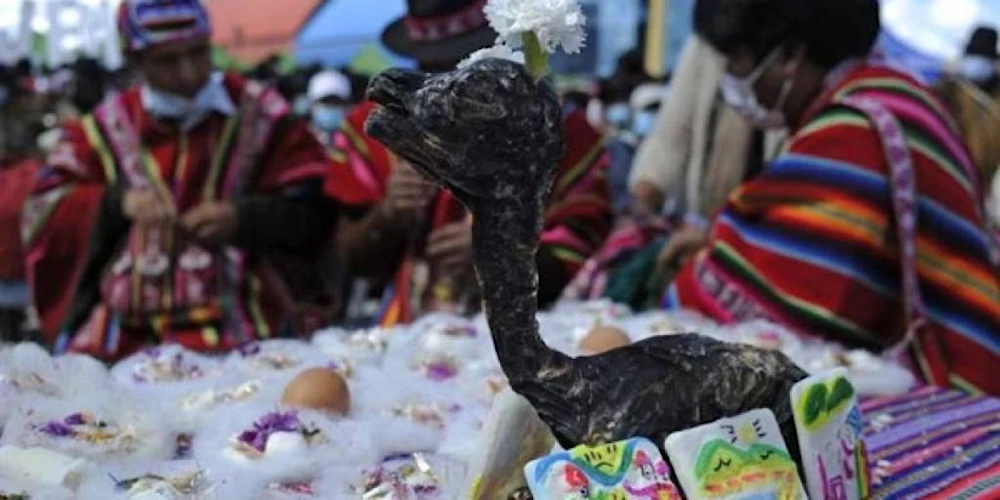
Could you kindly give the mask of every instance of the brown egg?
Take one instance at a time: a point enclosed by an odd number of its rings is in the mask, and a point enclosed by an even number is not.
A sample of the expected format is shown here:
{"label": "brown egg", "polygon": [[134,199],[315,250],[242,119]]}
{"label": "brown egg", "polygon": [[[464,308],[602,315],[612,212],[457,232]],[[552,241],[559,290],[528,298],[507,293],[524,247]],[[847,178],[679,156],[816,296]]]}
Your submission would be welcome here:
{"label": "brown egg", "polygon": [[580,342],[579,347],[584,353],[591,354],[601,354],[631,344],[631,340],[627,333],[618,328],[607,326],[598,325],[591,330]]}
{"label": "brown egg", "polygon": [[347,384],[340,374],[332,370],[323,368],[314,368],[302,372],[289,382],[282,397],[282,404],[288,407],[302,409],[309,409],[345,415],[350,409],[350,392]]}

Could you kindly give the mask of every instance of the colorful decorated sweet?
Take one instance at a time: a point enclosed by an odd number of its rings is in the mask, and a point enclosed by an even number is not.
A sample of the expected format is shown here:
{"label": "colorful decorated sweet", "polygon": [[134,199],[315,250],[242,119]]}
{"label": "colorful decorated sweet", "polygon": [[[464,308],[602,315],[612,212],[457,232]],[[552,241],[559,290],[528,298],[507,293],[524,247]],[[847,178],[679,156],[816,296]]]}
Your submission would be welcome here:
{"label": "colorful decorated sweet", "polygon": [[294,357],[286,353],[275,350],[266,350],[262,349],[261,345],[256,343],[252,343],[241,347],[238,352],[247,361],[250,366],[260,370],[269,370],[278,371],[293,368],[299,365],[301,361]]}
{"label": "colorful decorated sweet", "polygon": [[446,412],[441,409],[439,405],[435,404],[411,403],[393,408],[389,413],[392,416],[406,418],[416,423],[420,424],[429,425],[437,428],[444,429],[446,422]]}
{"label": "colorful decorated sweet", "polygon": [[5,384],[13,388],[18,391],[32,393],[45,396],[55,396],[59,394],[59,389],[55,384],[36,372],[32,372],[10,375],[6,375],[0,374],[0,384]]}
{"label": "colorful decorated sweet", "polygon": [[525,468],[525,475],[535,500],[591,499],[608,500],[627,499],[662,500],[681,499],[679,491],[670,479],[670,468],[654,444],[646,439],[639,438],[617,443],[594,447],[580,446],[568,452],[556,453],[531,462]]}
{"label": "colorful decorated sweet", "polygon": [[377,328],[352,334],[349,340],[349,344],[353,347],[374,354],[382,354],[388,349],[388,333],[382,329]]}
{"label": "colorful decorated sweet", "polygon": [[414,369],[418,371],[430,380],[439,382],[455,378],[459,372],[459,365],[457,360],[453,355],[441,353],[429,353],[418,358],[414,364]]}
{"label": "colorful decorated sweet", "polygon": [[182,350],[154,348],[142,352],[132,370],[132,379],[139,383],[155,383],[178,382],[199,379],[205,375],[201,366],[192,360]]}
{"label": "colorful decorated sweet", "polygon": [[260,391],[262,384],[259,380],[253,380],[233,388],[217,390],[211,389],[191,395],[180,402],[180,406],[184,411],[191,412],[204,411],[212,408],[220,404],[244,402]]}
{"label": "colorful decorated sweet", "polygon": [[458,357],[462,359],[471,359],[475,357],[478,349],[476,328],[466,324],[431,323],[426,330],[420,336],[423,351],[429,355],[449,355]]}
{"label": "colorful decorated sweet", "polygon": [[60,378],[55,361],[40,345],[32,343],[22,343],[0,350],[0,388],[6,387],[13,389],[15,394],[22,394],[26,393],[51,397],[58,396],[66,388],[60,388]]}
{"label": "colorful decorated sweet", "polygon": [[306,497],[310,498],[316,496],[316,491],[311,482],[275,482],[268,485],[268,490],[276,496],[293,497],[297,498]]}
{"label": "colorful decorated sweet", "polygon": [[304,424],[299,418],[297,412],[274,412],[266,415],[252,425],[253,427],[234,436],[230,439],[231,448],[226,453],[235,458],[249,460],[258,460],[265,456],[288,455],[300,454],[315,445],[328,442],[328,438],[318,429],[312,426]]}
{"label": "colorful decorated sweet", "polygon": [[665,447],[684,491],[689,498],[739,500],[777,499],[782,500],[805,500],[806,496],[799,478],[797,465],[788,452],[776,420],[770,410],[760,409],[732,418],[726,418],[685,431],[672,434],[666,440]]}
{"label": "colorful decorated sweet", "polygon": [[34,426],[33,431],[39,435],[44,436],[51,440],[60,440],[73,441],[87,445],[93,449],[108,453],[130,453],[137,450],[139,438],[136,429],[126,425],[119,425],[110,420],[105,420],[87,412],[78,412],[61,419],[53,420]]}
{"label": "colorful decorated sweet", "polygon": [[848,370],[841,368],[810,377],[796,384],[790,392],[801,451],[805,477],[810,497],[816,499],[858,500],[870,497],[870,471],[867,453],[862,439],[863,419],[858,403],[856,391],[847,376]]}
{"label": "colorful decorated sweet", "polygon": [[441,494],[442,481],[432,466],[427,456],[421,453],[388,456],[378,467],[365,471],[361,483],[353,489],[365,500],[438,500]]}

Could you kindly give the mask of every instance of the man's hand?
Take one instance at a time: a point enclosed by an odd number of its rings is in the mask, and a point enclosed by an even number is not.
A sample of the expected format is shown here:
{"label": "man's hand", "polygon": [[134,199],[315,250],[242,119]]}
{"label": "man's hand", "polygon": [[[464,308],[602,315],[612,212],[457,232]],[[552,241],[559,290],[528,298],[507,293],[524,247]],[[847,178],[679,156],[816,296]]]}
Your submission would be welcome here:
{"label": "man's hand", "polygon": [[238,224],[238,214],[235,206],[231,202],[217,201],[206,201],[192,209],[181,217],[180,223],[183,228],[200,243],[209,246],[220,246],[230,242],[235,235]]}
{"label": "man's hand", "polygon": [[665,201],[665,197],[658,187],[646,181],[639,181],[632,189],[633,206],[632,209],[634,214],[640,216],[657,215],[662,211]]}
{"label": "man's hand", "polygon": [[664,270],[669,268],[674,265],[679,265],[684,263],[690,256],[696,252],[706,244],[708,240],[708,234],[706,230],[692,225],[684,225],[672,234],[658,257],[657,262],[659,269]]}
{"label": "man's hand", "polygon": [[424,178],[405,160],[400,159],[389,178],[386,195],[382,206],[387,216],[392,219],[421,213],[428,207],[436,192],[436,187]]}
{"label": "man's hand", "polygon": [[450,273],[460,273],[466,271],[472,267],[473,260],[472,249],[472,230],[471,217],[464,218],[464,220],[443,226],[433,231],[428,238],[426,257],[434,264]]}
{"label": "man's hand", "polygon": [[122,202],[122,211],[126,218],[134,222],[145,225],[164,223],[176,218],[176,210],[172,202],[164,199],[155,191],[151,189],[130,189],[125,192]]}

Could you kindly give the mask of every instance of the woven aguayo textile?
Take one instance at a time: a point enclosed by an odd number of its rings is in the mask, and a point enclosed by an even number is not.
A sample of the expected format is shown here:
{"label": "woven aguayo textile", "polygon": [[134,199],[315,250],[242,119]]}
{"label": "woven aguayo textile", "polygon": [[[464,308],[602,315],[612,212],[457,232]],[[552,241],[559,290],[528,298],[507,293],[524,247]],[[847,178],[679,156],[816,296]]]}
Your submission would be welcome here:
{"label": "woven aguayo textile", "polygon": [[[933,95],[913,79],[890,68],[865,64],[851,69],[820,97],[794,134],[788,147],[757,177],[736,190],[712,225],[710,243],[687,264],[665,295],[664,306],[694,309],[727,324],[765,318],[804,333],[879,352],[897,344],[914,324],[910,311],[918,296],[926,306],[926,325],[908,344],[927,384],[1000,394],[1000,379],[991,375],[1000,357],[1000,277],[993,261],[994,243],[984,227],[981,182],[947,112]],[[895,138],[885,133],[885,119],[876,123],[856,102],[877,106],[895,123]],[[913,188],[908,203],[896,203],[903,183]],[[896,227],[900,221],[910,229],[910,238]]]}
{"label": "woven aguayo textile", "polygon": [[863,402],[861,406],[866,418],[865,438],[872,466],[873,499],[1000,499],[1000,399],[935,388],[924,388],[900,397],[876,399]]}

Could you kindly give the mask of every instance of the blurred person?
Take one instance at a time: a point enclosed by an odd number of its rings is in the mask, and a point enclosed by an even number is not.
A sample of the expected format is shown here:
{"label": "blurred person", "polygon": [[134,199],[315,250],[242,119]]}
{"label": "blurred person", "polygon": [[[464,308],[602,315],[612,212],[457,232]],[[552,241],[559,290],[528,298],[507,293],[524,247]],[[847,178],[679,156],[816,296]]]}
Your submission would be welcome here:
{"label": "blurred person", "polygon": [[726,59],[696,32],[685,44],[672,84],[670,94],[666,97],[647,140],[643,142],[636,155],[629,182],[633,200],[633,212],[642,215],[660,214],[668,202],[672,204],[669,211],[678,212],[687,220],[690,233],[703,228],[709,216],[721,207],[729,193],[759,170],[766,154],[763,134],[756,134],[750,124],[735,112],[722,104],[718,89]]}
{"label": "blurred person", "polygon": [[26,322],[30,305],[20,230],[22,207],[31,191],[33,181],[40,164],[34,144],[34,134],[39,130],[44,110],[40,98],[22,89],[11,73],[6,73],[0,80],[0,342],[16,342],[30,339]]}
{"label": "blurred person", "polygon": [[320,248],[328,230],[331,204],[322,194],[322,177],[330,167],[325,154],[304,123],[292,116],[288,105],[272,88],[212,69],[209,16],[198,0],[126,0],[119,9],[119,30],[130,64],[136,68],[144,83],[113,95],[80,121],[68,126],[40,175],[25,210],[25,238],[35,303],[47,334],[59,333],[55,351],[83,352],[111,361],[151,344],[176,343],[198,351],[219,351],[294,330],[297,308],[295,293],[316,273],[284,271]]}
{"label": "blurred person", "polygon": [[720,88],[727,103],[760,129],[790,128],[792,135],[788,146],[762,173],[736,190],[709,228],[707,240],[692,254],[678,249],[677,258],[685,264],[666,292],[664,306],[691,308],[725,323],[765,318],[806,335],[817,335],[853,348],[865,348],[909,363],[925,383],[1000,394],[1000,380],[993,375],[1000,360],[1000,287],[995,243],[984,229],[980,175],[942,103],[913,77],[868,58],[880,29],[878,0],[699,0],[694,12],[697,31],[728,59]]}
{"label": "blurred person", "polygon": [[611,159],[609,171],[609,184],[612,192],[614,213],[618,216],[629,212],[634,203],[629,192],[629,179],[636,151],[653,129],[659,107],[667,87],[656,83],[647,83],[637,87],[630,96],[628,107],[628,118],[616,135],[608,140],[608,149]]}
{"label": "blurred person", "polygon": [[[588,261],[563,293],[566,300],[608,299],[641,310],[659,307],[664,280],[677,271],[672,261],[677,248],[695,248],[704,241],[709,217],[722,207],[729,193],[761,170],[767,150],[764,133],[758,132],[740,115],[722,103],[718,88],[726,60],[696,30],[684,47],[676,71],[671,79],[670,93],[665,95],[651,129],[633,154],[625,144],[613,141],[610,147],[616,161],[612,167],[612,181],[618,202],[616,228],[597,254]],[[621,196],[621,175],[627,175],[627,196]],[[649,127],[649,115],[637,118],[641,127]],[[631,166],[616,162],[634,156]],[[781,137],[782,132],[770,132],[772,142]],[[621,200],[629,200],[626,209]]]}
{"label": "blurred person", "polygon": [[591,96],[588,92],[581,90],[569,90],[563,95],[564,105],[564,115],[568,115],[577,112],[586,112],[588,106],[591,100]]}
{"label": "blurred person", "polygon": [[979,27],[972,34],[963,57],[958,63],[953,74],[946,77],[938,90],[956,118],[974,161],[984,180],[991,184],[989,206],[993,227],[1000,230],[1000,176],[997,171],[1000,166],[1000,77],[998,45],[998,32],[995,28]]}
{"label": "blurred person", "polygon": [[81,58],[74,63],[71,71],[73,76],[70,87],[69,95],[72,102],[80,115],[88,114],[104,99],[107,93],[108,74],[99,61],[88,58]]}
{"label": "blurred person", "polygon": [[352,85],[348,77],[337,71],[329,70],[318,73],[311,78],[308,85],[307,96],[311,123],[314,131],[322,144],[329,149],[333,148],[333,134],[338,131],[351,104],[352,94]]}
{"label": "blurred person", "polygon": [[[363,103],[350,113],[334,143],[342,151],[327,181],[328,193],[347,206],[338,236],[341,258],[349,270],[369,279],[390,282],[378,320],[383,326],[408,322],[427,311],[470,311],[479,306],[472,262],[471,218],[451,194],[428,183],[412,167],[363,133],[363,124],[375,104]],[[554,301],[568,281],[606,236],[611,224],[610,199],[605,178],[608,160],[601,135],[589,126],[584,115],[579,111],[565,117],[566,151],[549,200],[538,259],[539,271],[539,302],[544,306]],[[480,1],[414,1],[408,1],[408,16],[391,24],[383,33],[383,41],[393,52],[416,59],[425,72],[453,71],[459,61],[476,50],[493,45],[497,35],[489,27]]]}

